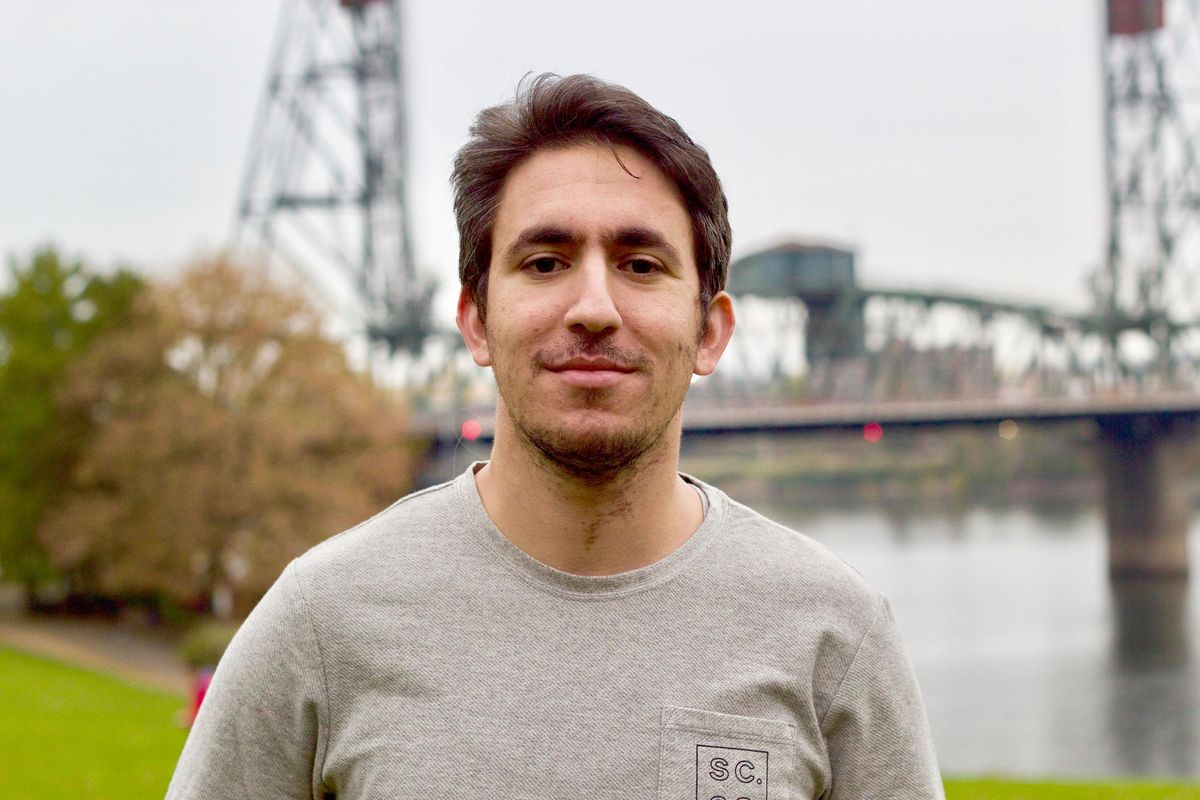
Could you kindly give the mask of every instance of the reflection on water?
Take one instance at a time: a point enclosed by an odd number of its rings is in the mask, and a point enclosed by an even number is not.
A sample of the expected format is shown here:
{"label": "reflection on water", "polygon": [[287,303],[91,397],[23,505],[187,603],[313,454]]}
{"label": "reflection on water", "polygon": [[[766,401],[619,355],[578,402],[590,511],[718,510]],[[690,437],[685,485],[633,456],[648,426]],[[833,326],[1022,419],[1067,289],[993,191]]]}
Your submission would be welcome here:
{"label": "reflection on water", "polygon": [[1114,636],[1111,657],[1108,724],[1117,745],[1114,755],[1123,770],[1141,774],[1200,775],[1200,737],[1198,709],[1200,702],[1200,673],[1194,664],[1187,603],[1189,591],[1187,582],[1121,580],[1112,586]]}
{"label": "reflection on water", "polygon": [[1187,664],[1189,652],[1189,639],[1186,604],[1188,592],[1188,582],[1176,580],[1122,579],[1111,584],[1113,616],[1115,630],[1113,654],[1118,670],[1134,673],[1178,669]]}
{"label": "reflection on water", "polygon": [[[730,492],[741,500],[827,544],[890,596],[922,684],[944,771],[954,774],[1006,773],[1033,777],[1135,775],[1200,779],[1200,605],[1195,588],[1184,582],[1126,581],[1111,585],[1107,577],[1102,515],[1093,505],[923,509],[895,502],[835,510],[800,508],[785,489],[746,485]],[[1200,516],[1192,527],[1191,553],[1200,552]]]}

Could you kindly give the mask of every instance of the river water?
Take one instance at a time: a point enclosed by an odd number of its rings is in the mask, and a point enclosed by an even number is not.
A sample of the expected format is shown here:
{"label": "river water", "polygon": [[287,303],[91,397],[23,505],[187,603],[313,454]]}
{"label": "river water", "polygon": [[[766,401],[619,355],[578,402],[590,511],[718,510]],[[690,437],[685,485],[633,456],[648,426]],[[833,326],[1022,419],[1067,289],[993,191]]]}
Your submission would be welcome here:
{"label": "river water", "polygon": [[[830,546],[891,599],[922,687],[943,771],[955,775],[1001,774],[1034,777],[1145,776],[1200,779],[1200,591],[1182,582],[1126,582],[1113,587],[1107,578],[1103,519],[1098,507],[1051,515],[1019,507],[897,515],[869,506],[810,512],[789,501],[787,492],[750,490],[741,498],[762,512]],[[1200,545],[1199,515],[1192,524],[1190,543],[1194,574]]]}

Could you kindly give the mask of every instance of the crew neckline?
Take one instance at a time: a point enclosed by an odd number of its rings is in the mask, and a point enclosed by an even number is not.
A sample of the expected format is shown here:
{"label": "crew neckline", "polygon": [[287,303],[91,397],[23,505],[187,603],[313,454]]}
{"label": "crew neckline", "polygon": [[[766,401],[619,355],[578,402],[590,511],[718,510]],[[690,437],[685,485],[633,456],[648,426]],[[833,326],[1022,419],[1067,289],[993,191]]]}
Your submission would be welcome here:
{"label": "crew neckline", "polygon": [[570,573],[544,563],[522,550],[502,533],[484,508],[474,477],[477,470],[487,463],[481,461],[472,464],[454,480],[453,487],[469,520],[468,527],[479,540],[498,554],[526,580],[554,592],[582,599],[608,599],[646,590],[667,582],[704,551],[722,528],[728,505],[726,496],[717,489],[687,474],[679,473],[680,477],[701,493],[706,509],[702,522],[689,538],[673,551],[657,561],[630,571],[598,576]]}

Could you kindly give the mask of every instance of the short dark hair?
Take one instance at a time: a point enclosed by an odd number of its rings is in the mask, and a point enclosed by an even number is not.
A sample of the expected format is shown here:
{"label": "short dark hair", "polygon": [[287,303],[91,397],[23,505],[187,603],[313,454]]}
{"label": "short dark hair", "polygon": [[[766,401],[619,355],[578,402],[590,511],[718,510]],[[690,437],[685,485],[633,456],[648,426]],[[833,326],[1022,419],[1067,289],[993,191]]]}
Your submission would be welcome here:
{"label": "short dark hair", "polygon": [[488,271],[492,253],[492,236],[502,189],[510,171],[538,151],[590,141],[632,147],[657,166],[678,187],[691,222],[694,255],[700,279],[700,302],[703,311],[726,283],[732,240],[727,200],[705,148],[695,143],[674,119],[662,113],[627,88],[586,75],[559,76],[548,73],[525,78],[519,83],[513,101],[481,110],[471,127],[469,141],[456,153],[452,178],[455,212],[459,236],[459,276],[481,313],[485,315]]}

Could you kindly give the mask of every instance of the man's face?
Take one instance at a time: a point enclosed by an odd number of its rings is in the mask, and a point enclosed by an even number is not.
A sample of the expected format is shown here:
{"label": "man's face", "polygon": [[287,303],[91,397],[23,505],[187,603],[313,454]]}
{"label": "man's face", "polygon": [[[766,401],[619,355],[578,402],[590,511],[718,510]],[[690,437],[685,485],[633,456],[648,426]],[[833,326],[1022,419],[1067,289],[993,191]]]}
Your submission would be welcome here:
{"label": "man's face", "polygon": [[677,190],[659,169],[631,148],[583,144],[538,152],[511,171],[503,189],[494,227],[485,324],[465,291],[459,301],[459,325],[478,365],[492,366],[500,394],[499,413],[507,415],[518,437],[546,458],[578,476],[607,480],[663,441],[674,447],[682,401],[692,375],[712,372],[733,328],[730,300],[722,292],[702,314],[698,303],[699,279],[694,259],[690,220]]}

